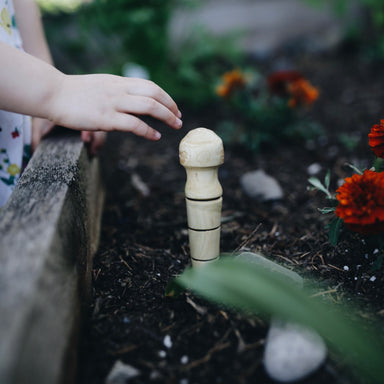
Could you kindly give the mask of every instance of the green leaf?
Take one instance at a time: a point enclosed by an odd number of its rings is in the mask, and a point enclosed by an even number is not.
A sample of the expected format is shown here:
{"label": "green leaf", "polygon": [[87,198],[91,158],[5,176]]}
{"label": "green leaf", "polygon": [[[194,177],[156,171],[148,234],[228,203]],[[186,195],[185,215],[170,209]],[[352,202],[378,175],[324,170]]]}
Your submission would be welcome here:
{"label": "green leaf", "polygon": [[373,167],[374,167],[376,172],[382,172],[384,169],[384,159],[380,158],[377,157],[374,162]]}
{"label": "green leaf", "polygon": [[347,163],[346,165],[356,172],[357,174],[362,175],[364,171],[365,170],[362,170],[353,165],[354,164]]}
{"label": "green leaf", "polygon": [[321,191],[327,195],[330,199],[332,197],[330,193],[327,188],[323,185],[319,179],[315,177],[312,177],[308,179],[308,182],[312,185],[317,189]]}
{"label": "green leaf", "polygon": [[327,190],[329,190],[330,182],[330,170],[328,170],[325,176],[324,183],[325,186]]}
{"label": "green leaf", "polygon": [[374,383],[381,383],[384,376],[384,347],[378,344],[377,334],[365,331],[367,326],[350,321],[353,310],[343,307],[342,310],[332,302],[322,300],[317,297],[310,297],[309,292],[305,291],[292,282],[282,277],[279,272],[269,270],[259,265],[227,257],[201,268],[193,269],[188,269],[176,280],[183,286],[193,291],[204,298],[248,314],[263,314],[275,316],[282,319],[302,324],[315,330],[326,340],[332,350],[342,356],[343,360],[360,371],[364,377]]}
{"label": "green leaf", "polygon": [[326,214],[335,212],[336,208],[334,207],[326,207],[322,208],[318,208],[318,209],[322,214]]}
{"label": "green leaf", "polygon": [[330,241],[331,245],[335,246],[337,245],[340,231],[340,228],[342,223],[342,219],[338,218],[340,217],[335,217],[330,223],[328,226],[329,230],[329,243]]}

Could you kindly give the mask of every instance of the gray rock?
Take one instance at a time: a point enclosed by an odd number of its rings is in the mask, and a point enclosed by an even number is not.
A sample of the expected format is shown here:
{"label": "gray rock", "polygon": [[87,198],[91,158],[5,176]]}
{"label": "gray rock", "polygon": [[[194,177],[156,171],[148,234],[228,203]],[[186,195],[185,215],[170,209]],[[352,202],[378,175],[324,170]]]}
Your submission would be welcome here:
{"label": "gray rock", "polygon": [[140,375],[140,371],[133,367],[133,366],[126,364],[119,360],[117,360],[111,370],[106,379],[106,384],[126,384],[128,380],[130,380]]}
{"label": "gray rock", "polygon": [[305,327],[296,324],[286,323],[274,319],[268,332],[264,354],[264,364],[266,371],[271,378],[280,382],[291,382],[300,380],[308,376],[320,367],[325,361],[327,354],[327,349],[325,344],[321,337],[314,331]]}
{"label": "gray rock", "polygon": [[278,200],[283,197],[283,191],[280,185],[276,179],[268,175],[262,170],[255,170],[257,171],[246,172],[240,179],[240,183],[244,192],[249,196],[258,200],[263,201]]}

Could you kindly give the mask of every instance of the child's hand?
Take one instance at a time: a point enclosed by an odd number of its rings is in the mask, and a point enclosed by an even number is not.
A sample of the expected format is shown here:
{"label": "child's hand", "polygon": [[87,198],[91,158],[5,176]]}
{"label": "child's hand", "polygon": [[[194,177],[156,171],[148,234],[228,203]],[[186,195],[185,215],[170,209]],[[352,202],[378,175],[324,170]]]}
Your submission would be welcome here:
{"label": "child's hand", "polygon": [[151,140],[158,140],[162,136],[156,131],[137,117],[137,115],[149,115],[164,122],[172,128],[178,129],[182,126],[181,115],[176,104],[168,94],[153,82],[147,80],[132,78],[127,78],[111,75],[97,74],[95,75],[80,75],[76,76],[64,75],[56,88],[57,91],[53,94],[51,101],[47,106],[50,120],[59,125],[78,130],[91,131],[124,131],[133,133]]}
{"label": "child's hand", "polygon": [[103,145],[105,141],[106,137],[106,132],[98,131],[99,132],[86,131],[82,131],[81,134],[82,139],[84,143],[88,144],[89,152],[92,156],[96,156]]}

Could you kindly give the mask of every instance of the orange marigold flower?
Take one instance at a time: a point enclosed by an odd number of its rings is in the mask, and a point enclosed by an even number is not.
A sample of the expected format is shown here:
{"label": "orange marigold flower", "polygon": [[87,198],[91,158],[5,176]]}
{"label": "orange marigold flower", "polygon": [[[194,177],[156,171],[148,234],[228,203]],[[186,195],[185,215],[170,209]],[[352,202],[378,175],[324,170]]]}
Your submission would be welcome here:
{"label": "orange marigold flower", "polygon": [[301,104],[307,104],[307,105],[311,104],[318,98],[319,94],[319,90],[315,87],[310,84],[308,80],[302,78],[289,83],[287,87],[288,91],[291,96],[290,100],[288,101],[288,105],[293,108]]}
{"label": "orange marigold flower", "polygon": [[369,145],[377,157],[384,158],[384,120],[380,120],[380,124],[376,124],[371,128],[371,132],[368,134],[369,140]]}
{"label": "orange marigold flower", "polygon": [[270,92],[276,93],[280,95],[287,95],[287,85],[292,82],[296,81],[303,78],[303,75],[297,71],[291,70],[286,70],[282,71],[277,71],[268,76],[267,81]]}
{"label": "orange marigold flower", "polygon": [[234,90],[242,88],[247,82],[246,77],[240,70],[236,69],[225,73],[222,77],[222,83],[216,88],[216,92],[218,96],[223,97],[229,97],[234,91]]}
{"label": "orange marigold flower", "polygon": [[362,175],[356,174],[351,177],[346,178],[344,184],[338,188],[336,197],[339,203],[336,209],[336,215],[341,218],[350,230],[364,234],[376,234],[384,231],[384,173],[378,173],[367,169]]}

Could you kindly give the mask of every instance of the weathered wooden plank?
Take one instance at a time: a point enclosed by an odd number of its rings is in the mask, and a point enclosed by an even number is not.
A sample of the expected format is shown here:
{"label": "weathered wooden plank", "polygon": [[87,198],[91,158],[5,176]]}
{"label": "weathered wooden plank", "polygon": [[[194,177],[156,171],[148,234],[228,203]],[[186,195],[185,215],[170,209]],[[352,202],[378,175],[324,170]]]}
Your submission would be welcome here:
{"label": "weathered wooden plank", "polygon": [[45,139],[36,151],[7,204],[0,213],[0,384],[44,383],[51,384],[63,382],[72,382],[71,373],[73,369],[68,362],[74,354],[72,349],[81,310],[81,303],[89,288],[92,255],[97,247],[103,199],[103,193],[98,160],[89,158],[86,150],[78,135],[63,133]]}

